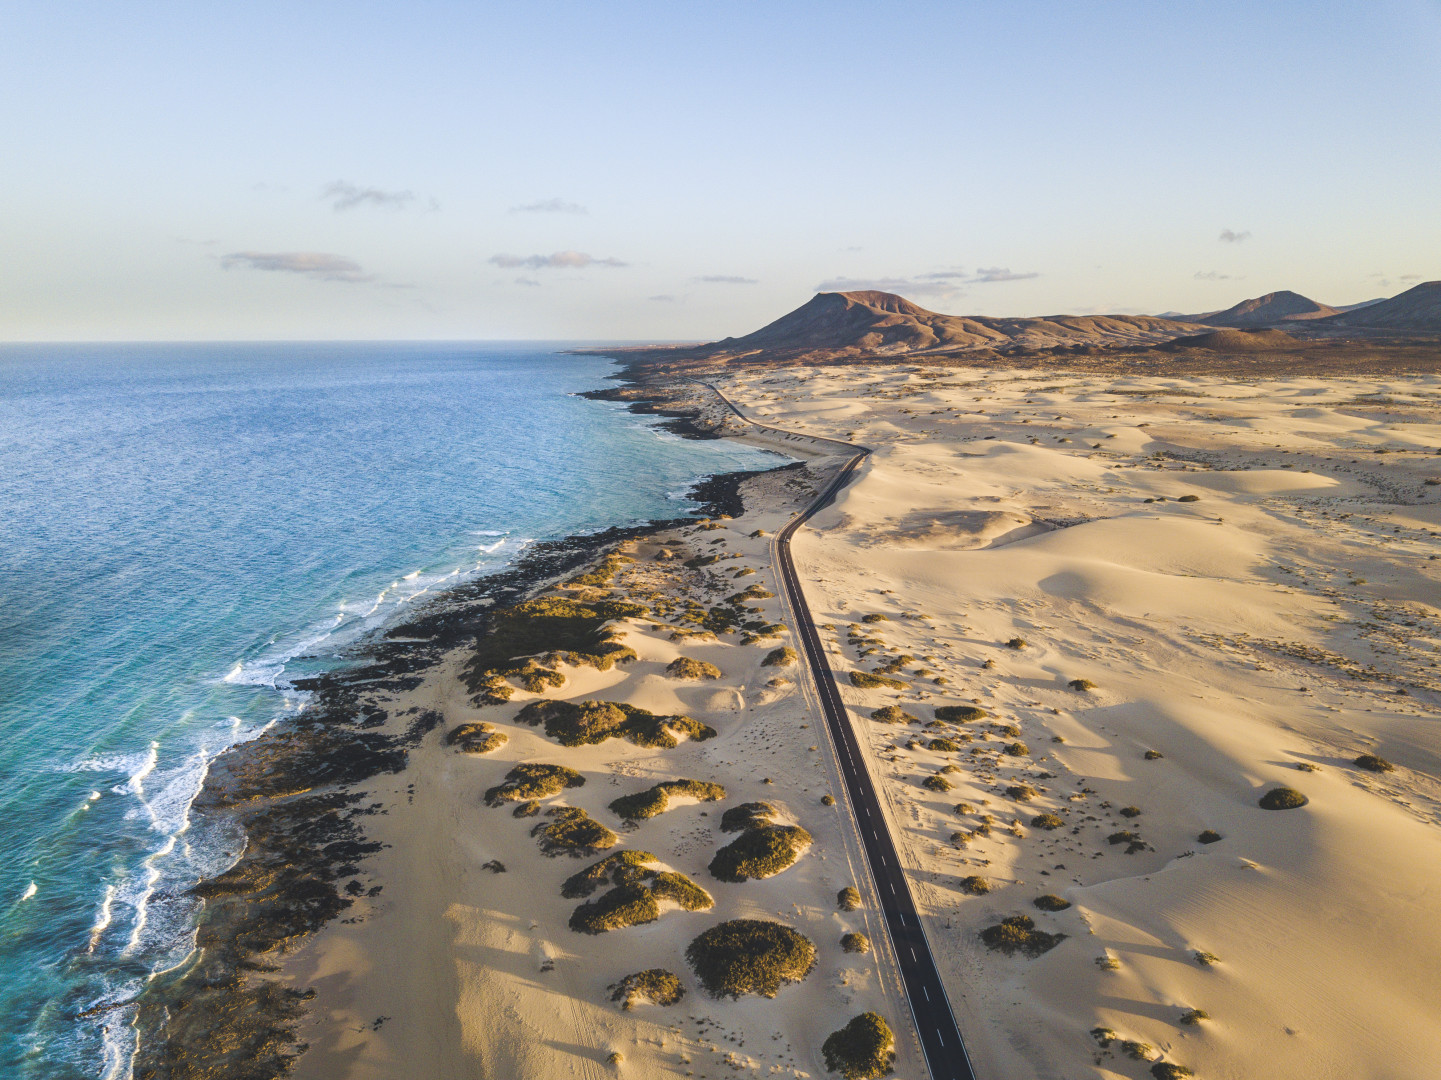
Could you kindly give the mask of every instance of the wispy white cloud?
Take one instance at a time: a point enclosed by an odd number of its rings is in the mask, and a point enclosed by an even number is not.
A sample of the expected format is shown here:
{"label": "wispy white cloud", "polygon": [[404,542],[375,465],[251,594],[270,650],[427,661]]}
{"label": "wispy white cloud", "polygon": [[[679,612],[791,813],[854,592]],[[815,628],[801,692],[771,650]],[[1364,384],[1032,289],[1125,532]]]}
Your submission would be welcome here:
{"label": "wispy white cloud", "polygon": [[522,277],[518,277],[514,279],[514,283],[518,285],[530,287],[541,287],[541,282],[532,278]]}
{"label": "wispy white cloud", "polygon": [[872,290],[895,293],[910,296],[958,296],[962,293],[955,284],[945,280],[932,280],[922,277],[904,278],[893,277],[871,278],[859,278],[839,277],[820,282],[815,287],[816,292],[846,292]]}
{"label": "wispy white cloud", "polygon": [[562,251],[547,255],[520,256],[509,254],[498,254],[491,257],[488,262],[501,268],[538,270],[543,269],[582,269],[594,266],[610,267],[617,268],[629,265],[616,258],[601,258],[577,251]]}
{"label": "wispy white cloud", "polygon": [[652,295],[646,299],[650,301],[668,303],[677,302],[678,298],[670,294]]}
{"label": "wispy white cloud", "polygon": [[587,214],[588,210],[582,205],[557,198],[551,198],[529,204],[511,207],[509,213],[551,213],[574,214]]}
{"label": "wispy white cloud", "polygon": [[[363,206],[400,210],[417,197],[410,191],[389,191],[372,187],[362,187],[343,181],[336,181],[326,185],[320,196],[321,200],[329,202],[337,213]],[[432,200],[432,210],[436,206]]]}
{"label": "wispy white cloud", "polygon": [[317,252],[265,252],[244,251],[225,254],[219,260],[222,268],[228,270],[237,268],[297,274],[317,280],[347,283],[371,283],[377,280],[375,275],[365,273],[359,263],[349,257]]}
{"label": "wispy white cloud", "polygon": [[1227,243],[1239,243],[1249,239],[1252,235],[1250,231],[1234,231],[1228,228],[1222,230],[1219,235],[1219,241]]}
{"label": "wispy white cloud", "polygon": [[1216,271],[1197,271],[1194,275],[1196,280],[1213,281],[1243,280],[1243,277],[1221,273]]}
{"label": "wispy white cloud", "polygon": [[966,279],[970,283],[995,283],[1034,279],[1041,275],[1037,272],[1014,272],[1004,267],[993,267],[991,268],[978,268],[974,276]]}
{"label": "wispy white cloud", "polygon": [[703,283],[743,285],[759,284],[758,279],[729,275],[706,275],[693,278],[692,280]]}

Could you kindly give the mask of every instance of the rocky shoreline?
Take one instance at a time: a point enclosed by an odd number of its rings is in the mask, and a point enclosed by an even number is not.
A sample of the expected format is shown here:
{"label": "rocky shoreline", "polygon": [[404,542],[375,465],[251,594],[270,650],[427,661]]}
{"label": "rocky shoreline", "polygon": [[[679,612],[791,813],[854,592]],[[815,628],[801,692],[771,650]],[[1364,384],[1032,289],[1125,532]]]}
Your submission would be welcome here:
{"label": "rocky shoreline", "polygon": [[[364,819],[383,810],[363,791],[369,781],[405,770],[409,753],[440,721],[440,714],[416,708],[393,718],[378,699],[416,687],[447,653],[485,633],[496,613],[599,561],[621,544],[689,521],[673,518],[537,543],[505,571],[456,586],[432,602],[415,617],[353,648],[333,672],[294,684],[314,696],[303,711],[250,742],[233,747],[214,762],[192,810],[198,815],[231,821],[245,838],[243,853],[229,870],[195,885],[191,893],[203,900],[194,952],[184,965],[155,978],[135,1003],[139,1043],[132,1074],[142,1080],[209,1078],[261,1080],[283,1075],[305,1048],[296,1032],[313,992],[286,987],[271,977],[278,959],[352,906],[356,897],[378,895],[382,886],[368,883],[364,861],[381,847],[367,838]],[[688,438],[720,438],[681,395],[632,384],[585,394],[596,399],[626,401],[636,413],[666,416],[665,428]],[[740,484],[762,470],[714,475],[696,484],[689,493],[703,516],[741,513]]]}

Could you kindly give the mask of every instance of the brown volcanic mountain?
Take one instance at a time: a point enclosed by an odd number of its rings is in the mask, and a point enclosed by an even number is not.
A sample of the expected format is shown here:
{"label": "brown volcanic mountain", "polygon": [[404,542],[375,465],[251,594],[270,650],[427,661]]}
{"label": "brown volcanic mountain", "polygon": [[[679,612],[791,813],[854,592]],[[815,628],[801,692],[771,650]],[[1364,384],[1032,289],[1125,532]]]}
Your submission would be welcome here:
{"label": "brown volcanic mountain", "polygon": [[689,348],[665,351],[676,360],[739,360],[762,353],[766,359],[836,359],[852,357],[987,349],[1001,351],[1116,345],[1148,345],[1203,329],[1192,324],[1148,316],[1057,316],[1033,318],[1002,318],[946,315],[929,311],[897,295],[876,291],[819,293],[801,307],[749,335]]}
{"label": "brown volcanic mountain", "polygon": [[1270,352],[1300,348],[1305,343],[1281,330],[1269,328],[1242,329],[1228,327],[1193,336],[1181,337],[1158,347],[1168,351],[1178,351],[1184,349],[1201,349],[1232,354]]}
{"label": "brown volcanic mountain", "polygon": [[1320,304],[1295,292],[1283,290],[1243,301],[1224,311],[1190,317],[1195,321],[1209,325],[1241,328],[1270,326],[1278,323],[1325,318],[1339,313],[1339,309]]}
{"label": "brown volcanic mountain", "polygon": [[1326,326],[1371,327],[1388,329],[1437,332],[1441,330],[1441,280],[1422,283],[1390,299],[1345,312],[1327,319]]}

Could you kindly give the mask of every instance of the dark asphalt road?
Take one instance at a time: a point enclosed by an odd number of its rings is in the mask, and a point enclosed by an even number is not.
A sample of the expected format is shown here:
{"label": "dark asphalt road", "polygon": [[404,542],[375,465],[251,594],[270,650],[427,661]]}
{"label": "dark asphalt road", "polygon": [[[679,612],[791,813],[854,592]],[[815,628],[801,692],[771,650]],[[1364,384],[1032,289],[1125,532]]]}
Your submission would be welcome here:
{"label": "dark asphalt road", "polygon": [[[782,583],[794,614],[796,634],[811,668],[875,885],[932,1080],[976,1080],[918,915],[877,795],[802,590],[790,551],[790,539],[798,528],[833,499],[871,450],[834,440],[824,440],[858,453],[810,506],[776,533],[775,548]],[[783,434],[792,434],[751,420],[716,388],[705,383],[744,421]]]}

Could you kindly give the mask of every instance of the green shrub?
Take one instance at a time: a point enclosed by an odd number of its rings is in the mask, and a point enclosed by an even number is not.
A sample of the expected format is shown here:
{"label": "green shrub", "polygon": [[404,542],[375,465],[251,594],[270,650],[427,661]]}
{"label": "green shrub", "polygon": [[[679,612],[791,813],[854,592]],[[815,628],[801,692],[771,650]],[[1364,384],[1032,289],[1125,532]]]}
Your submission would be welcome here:
{"label": "green shrub", "polygon": [[607,884],[617,885],[641,881],[654,874],[647,865],[659,862],[656,856],[644,850],[626,850],[605,857],[589,867],[573,875],[562,884],[561,894],[563,898],[572,899],[588,897]]}
{"label": "green shrub", "polygon": [[849,674],[849,679],[852,685],[858,688],[867,689],[889,688],[898,690],[905,689],[906,685],[903,681],[886,676],[876,675],[861,671],[852,670]]}
{"label": "green shrub", "polygon": [[1392,763],[1378,756],[1370,754],[1363,754],[1354,759],[1354,764],[1363,769],[1378,773],[1384,773],[1393,771],[1395,767]]}
{"label": "green shrub", "polygon": [[833,796],[828,794],[822,796],[820,801],[823,806],[830,807],[835,805],[835,800]]}
{"label": "green shrub", "polygon": [[686,679],[719,679],[722,674],[719,668],[711,663],[688,657],[677,657],[666,666],[666,673],[672,677]]}
{"label": "green shrub", "polygon": [[894,705],[889,705],[873,711],[870,715],[872,719],[882,723],[901,724],[919,723],[918,718]]}
{"label": "green shrub", "polygon": [[1133,1060],[1150,1061],[1155,1055],[1155,1049],[1148,1044],[1133,1040],[1126,1040],[1121,1043],[1120,1050]]}
{"label": "green shrub", "polygon": [[1269,810],[1284,810],[1298,808],[1307,804],[1309,800],[1304,794],[1291,788],[1282,786],[1268,791],[1260,799],[1258,804],[1261,808]]}
{"label": "green shrub", "polygon": [[1135,842],[1140,839],[1139,835],[1127,830],[1123,830],[1109,835],[1107,838],[1108,843],[1112,845]]}
{"label": "green shrub", "polygon": [[1030,748],[1023,742],[1017,740],[1006,745],[1003,749],[1004,753],[1011,756],[1023,757],[1030,755]]}
{"label": "green shrub", "polygon": [[981,940],[989,948],[1011,955],[1019,952],[1033,959],[1059,944],[1065,938],[1065,934],[1049,934],[1035,929],[1031,917],[1020,915],[1006,918],[1000,923],[984,929],[980,933]]}
{"label": "green shrub", "polygon": [[822,1045],[822,1053],[828,1070],[839,1073],[845,1080],[873,1080],[890,1074],[895,1057],[893,1033],[884,1019],[874,1012],[866,1012],[854,1018],[842,1028],[828,1036]]}
{"label": "green shrub", "polygon": [[1055,894],[1046,894],[1036,898],[1033,902],[1034,906],[1043,911],[1054,912],[1065,910],[1072,906],[1071,902]]}
{"label": "green shrub", "polygon": [[1190,494],[1179,497],[1176,501],[1186,503],[1191,503],[1199,501],[1200,497],[1193,494]]}
{"label": "green shrub", "polygon": [[852,954],[868,954],[871,950],[871,942],[865,934],[858,932],[850,932],[843,935],[840,939],[840,944],[844,952]]}
{"label": "green shrub", "polygon": [[976,706],[964,705],[938,706],[934,712],[937,719],[948,722],[964,723],[984,719],[990,715],[987,710]]}
{"label": "green shrub", "polygon": [[533,725],[543,724],[547,735],[566,747],[600,743],[612,737],[623,738],[642,747],[672,748],[680,744],[677,735],[684,735],[696,741],[704,741],[715,736],[714,729],[690,717],[659,715],[626,703],[597,701],[571,702],[540,699],[529,703],[516,714],[516,721]]}
{"label": "green shrub", "polygon": [[853,911],[859,909],[862,905],[862,898],[857,888],[853,886],[847,886],[839,891],[837,895],[837,907],[843,911]]}
{"label": "green shrub", "polygon": [[496,806],[505,801],[517,801],[541,798],[555,794],[564,789],[584,786],[585,778],[575,770],[556,765],[534,763],[517,765],[507,772],[503,783],[487,790],[484,797],[488,805]]}
{"label": "green shrub", "polygon": [[686,875],[676,872],[663,871],[656,874],[651,883],[651,891],[656,898],[673,901],[686,911],[707,910],[714,906],[713,898]]}
{"label": "green shrub", "polygon": [[584,810],[576,807],[554,807],[545,813],[552,821],[536,825],[532,830],[532,835],[537,836],[542,850],[548,856],[564,854],[574,857],[584,857],[615,845],[619,839],[615,833],[589,816]]}
{"label": "green shrub", "polygon": [[726,833],[736,832],[763,827],[771,824],[778,813],[777,809],[770,803],[759,801],[741,804],[726,810],[721,819],[720,830]]}
{"label": "green shrub", "polygon": [[773,876],[792,866],[812,840],[810,834],[800,826],[767,825],[745,831],[735,840],[718,851],[709,864],[709,872],[719,880],[738,883],[751,879],[761,879]]}
{"label": "green shrub", "polygon": [[638,1000],[662,1006],[677,1004],[683,997],[685,992],[679,977],[664,969],[652,968],[626,976],[608,988],[612,991],[610,1001],[621,1003],[623,1009],[630,1010]]}
{"label": "green shrub", "polygon": [[1146,751],[1143,756],[1145,760],[1159,760],[1164,758],[1164,754],[1158,751],[1152,749]]}
{"label": "green shrub", "polygon": [[1098,957],[1094,961],[1097,967],[1105,971],[1112,971],[1119,970],[1122,966],[1120,960],[1106,953]]}
{"label": "green shrub", "polygon": [[1006,642],[1007,647],[1018,650],[1028,647],[1028,643],[1024,638],[1018,637],[1014,637]]}
{"label": "green shrub", "polygon": [[1140,808],[1133,806],[1128,806],[1120,809],[1119,812],[1123,817],[1130,818],[1141,816],[1142,812]]}
{"label": "green shrub", "polygon": [[501,747],[509,740],[505,733],[497,731],[492,723],[481,722],[458,725],[448,733],[445,740],[447,744],[457,747],[459,751],[469,754],[483,754],[491,752]]}
{"label": "green shrub", "polygon": [[613,888],[595,900],[586,902],[577,907],[569,919],[569,926],[573,931],[594,935],[617,929],[653,922],[659,918],[660,910],[650,889],[641,884],[627,884]]}
{"label": "green shrub", "polygon": [[768,920],[737,919],[722,923],[702,933],[687,947],[686,957],[704,989],[713,997],[729,996],[735,998],[750,992],[773,998],[784,983],[801,981],[814,969],[817,952],[812,941],[788,926]]}
{"label": "green shrub", "polygon": [[721,785],[691,779],[679,779],[659,783],[644,791],[615,799],[609,805],[609,809],[623,819],[634,821],[645,820],[663,813],[668,808],[671,798],[689,796],[703,802],[712,802],[726,798],[726,791]]}
{"label": "green shrub", "polygon": [[470,692],[509,699],[511,689],[505,685],[500,671],[515,668],[517,660],[544,652],[577,663],[588,663],[606,670],[616,662],[635,657],[633,651],[613,640],[617,632],[607,624],[619,619],[643,616],[648,612],[643,605],[613,600],[586,602],[554,595],[527,600],[490,615],[488,632],[479,639],[462,675]]}
{"label": "green shrub", "polygon": [[538,800],[530,799],[519,803],[514,807],[512,813],[514,818],[521,818],[532,817],[538,815],[542,808],[541,804]]}
{"label": "green shrub", "polygon": [[1064,819],[1053,813],[1046,812],[1033,817],[1030,823],[1032,827],[1048,830],[1052,830],[1063,827],[1065,823]]}
{"label": "green shrub", "polygon": [[798,656],[796,650],[789,646],[783,646],[769,652],[762,661],[762,666],[769,667],[779,666],[784,667],[793,665],[797,662]]}
{"label": "green shrub", "polygon": [[950,790],[954,787],[943,775],[935,774],[925,778],[922,784],[923,788],[939,792],[945,792]]}
{"label": "green shrub", "polygon": [[1198,841],[1203,844],[1209,844],[1217,842],[1223,839],[1222,835],[1214,830],[1206,829],[1201,832],[1198,836]]}
{"label": "green shrub", "polygon": [[1087,692],[1097,688],[1095,683],[1087,679],[1072,679],[1068,684],[1071,689],[1080,692]]}
{"label": "green shrub", "polygon": [[934,751],[954,753],[959,752],[961,748],[960,744],[948,738],[938,738],[932,740],[928,745],[929,749]]}
{"label": "green shrub", "polygon": [[871,624],[889,621],[889,617],[881,613],[871,613],[862,617],[861,622]]}
{"label": "green shrub", "polygon": [[1097,1041],[1102,1048],[1108,1048],[1113,1041],[1119,1041],[1119,1036],[1114,1030],[1108,1027],[1100,1026],[1091,1029],[1090,1035]]}
{"label": "green shrub", "polygon": [[1182,1014],[1180,1018],[1180,1023],[1187,1025],[1198,1025],[1204,1021],[1208,1021],[1212,1018],[1205,1010],[1197,1009],[1191,1009]]}
{"label": "green shrub", "polygon": [[1008,797],[1020,802],[1028,802],[1033,800],[1037,793],[1030,785],[1023,784],[1009,786],[1005,789],[1005,793]]}
{"label": "green shrub", "polygon": [[1207,967],[1220,963],[1220,958],[1214,954],[1210,952],[1202,950],[1198,950],[1193,953],[1193,958],[1199,965]]}
{"label": "green shrub", "polygon": [[973,875],[964,878],[958,883],[961,890],[970,895],[984,895],[992,891],[992,885],[987,879],[978,875]]}
{"label": "green shrub", "polygon": [[1150,1070],[1152,1077],[1156,1080],[1186,1080],[1194,1075],[1190,1069],[1177,1064],[1166,1062],[1156,1062]]}

